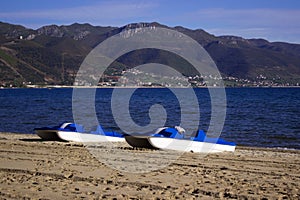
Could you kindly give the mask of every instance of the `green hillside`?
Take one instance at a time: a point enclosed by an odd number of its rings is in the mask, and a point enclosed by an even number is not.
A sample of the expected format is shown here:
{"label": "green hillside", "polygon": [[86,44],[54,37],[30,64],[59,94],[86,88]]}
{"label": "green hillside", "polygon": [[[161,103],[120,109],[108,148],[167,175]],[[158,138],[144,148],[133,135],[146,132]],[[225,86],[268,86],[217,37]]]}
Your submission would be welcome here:
{"label": "green hillside", "polygon": [[[74,24],[66,26],[51,25],[42,27],[36,30],[26,28],[22,26],[0,22],[0,86],[21,86],[29,84],[37,84],[42,85],[47,84],[72,85],[78,69],[85,57],[94,47],[107,38],[120,32],[125,29],[143,26],[152,26],[167,27],[157,23],[137,23],[118,28],[119,27],[107,27],[93,26],[89,24]],[[193,38],[206,49],[217,65],[225,81],[230,85],[238,85],[243,82],[260,83],[266,82],[274,84],[287,85],[297,85],[300,81],[300,45],[281,42],[276,42],[272,43],[262,39],[248,39],[232,36],[225,36],[217,37],[200,29],[192,30],[182,27],[174,27],[173,29],[181,32]],[[138,65],[153,61],[175,67],[179,71],[186,76],[195,76],[195,70],[187,63],[163,51],[152,50],[148,51],[136,51],[120,58],[107,71],[108,76],[120,75],[121,71]]]}

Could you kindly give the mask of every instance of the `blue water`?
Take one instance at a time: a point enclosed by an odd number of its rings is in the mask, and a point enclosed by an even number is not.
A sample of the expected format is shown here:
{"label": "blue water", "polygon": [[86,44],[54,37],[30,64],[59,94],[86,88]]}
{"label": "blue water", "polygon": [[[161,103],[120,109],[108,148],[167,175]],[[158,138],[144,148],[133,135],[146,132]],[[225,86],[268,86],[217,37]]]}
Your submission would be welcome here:
{"label": "blue water", "polygon": [[[300,88],[230,88],[226,89],[227,103],[227,111],[226,118],[221,137],[241,145],[264,147],[274,147],[300,149]],[[0,92],[0,132],[33,133],[33,129],[37,127],[57,125],[62,122],[67,121],[73,121],[72,106],[72,89],[2,89]],[[149,108],[154,104],[160,104],[167,110],[167,120],[166,125],[171,126],[178,125],[181,119],[180,112],[180,106],[178,101],[173,93],[167,89],[138,89],[132,96],[130,102],[130,115],[137,125],[146,126],[150,121],[148,113]],[[95,106],[98,120],[105,129],[111,129],[120,131],[114,120],[111,110],[111,100],[112,89],[97,89]],[[211,115],[211,103],[208,91],[207,89],[195,89],[198,99],[201,113],[199,117],[200,121],[199,128],[207,130],[209,126]],[[194,108],[190,107],[191,113]]]}

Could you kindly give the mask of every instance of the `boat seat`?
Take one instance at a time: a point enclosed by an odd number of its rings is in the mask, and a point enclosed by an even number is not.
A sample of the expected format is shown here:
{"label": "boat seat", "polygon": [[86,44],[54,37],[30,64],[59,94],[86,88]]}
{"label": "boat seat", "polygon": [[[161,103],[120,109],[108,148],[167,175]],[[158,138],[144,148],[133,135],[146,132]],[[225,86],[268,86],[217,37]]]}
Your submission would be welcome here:
{"label": "boat seat", "polygon": [[108,136],[119,137],[124,137],[124,135],[113,131],[109,132],[105,132],[101,125],[98,125],[96,131],[91,131],[91,134],[96,134]]}
{"label": "boat seat", "polygon": [[96,131],[91,131],[92,134],[96,134],[105,135],[104,131],[101,125],[98,125],[96,129]]}
{"label": "boat seat", "polygon": [[232,142],[228,142],[221,138],[214,138],[206,137],[206,135],[203,130],[198,130],[196,135],[194,136],[196,137],[191,137],[191,140],[196,141],[212,143],[220,144],[229,145],[235,146],[236,144]]}
{"label": "boat seat", "polygon": [[196,141],[204,141],[206,137],[206,135],[204,131],[203,130],[199,130],[195,133],[197,134],[193,137],[191,137],[191,140]]}
{"label": "boat seat", "polygon": [[78,132],[82,132],[83,134],[84,130],[84,129],[82,125],[80,125],[72,123],[72,124],[67,125],[64,129],[64,130],[69,131]]}
{"label": "boat seat", "polygon": [[183,135],[179,133],[178,132],[175,128],[166,128],[162,130],[158,133],[154,135],[157,137],[164,137],[171,138],[182,139],[183,137]]}

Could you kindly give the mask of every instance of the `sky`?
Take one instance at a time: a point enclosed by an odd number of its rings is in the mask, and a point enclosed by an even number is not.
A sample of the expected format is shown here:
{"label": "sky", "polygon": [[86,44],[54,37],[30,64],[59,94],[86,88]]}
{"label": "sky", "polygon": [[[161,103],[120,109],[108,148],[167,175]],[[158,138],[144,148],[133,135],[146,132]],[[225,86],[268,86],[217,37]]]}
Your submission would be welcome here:
{"label": "sky", "polygon": [[224,35],[231,35],[240,36],[248,39],[253,38],[262,38],[273,42],[280,41],[300,44],[300,0],[184,0],[122,0],[50,0],[6,0],[0,2],[0,21],[15,24],[19,24],[29,28],[37,29],[42,26],[51,24],[64,25],[68,25],[74,23],[89,23],[93,25],[104,26],[115,26],[119,27],[130,23],[143,22],[157,22],[172,27],[177,26],[181,26],[192,29],[202,29],[217,36]]}

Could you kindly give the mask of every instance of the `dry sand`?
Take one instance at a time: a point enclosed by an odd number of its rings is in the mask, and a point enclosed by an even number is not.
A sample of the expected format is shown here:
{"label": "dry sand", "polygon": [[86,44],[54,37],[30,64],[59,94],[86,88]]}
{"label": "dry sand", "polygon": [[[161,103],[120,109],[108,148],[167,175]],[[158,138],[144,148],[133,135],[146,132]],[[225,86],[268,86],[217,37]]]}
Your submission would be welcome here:
{"label": "dry sand", "polygon": [[[96,159],[84,145],[76,143],[42,141],[35,135],[0,133],[1,158],[0,165],[0,199],[125,199],[300,199],[300,151],[242,147],[238,147],[234,153],[221,153],[202,156],[195,153],[187,153],[164,168],[146,173],[129,173],[112,169],[102,162]],[[124,142],[119,150],[125,152],[147,152],[148,150],[133,149]],[[123,159],[124,164],[129,166],[137,164],[138,161]],[[156,155],[160,155],[161,151],[153,151]],[[102,148],[103,153],[106,147]]]}

